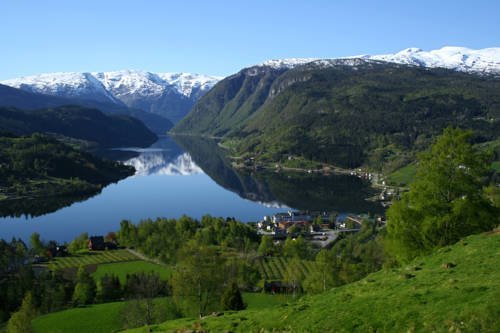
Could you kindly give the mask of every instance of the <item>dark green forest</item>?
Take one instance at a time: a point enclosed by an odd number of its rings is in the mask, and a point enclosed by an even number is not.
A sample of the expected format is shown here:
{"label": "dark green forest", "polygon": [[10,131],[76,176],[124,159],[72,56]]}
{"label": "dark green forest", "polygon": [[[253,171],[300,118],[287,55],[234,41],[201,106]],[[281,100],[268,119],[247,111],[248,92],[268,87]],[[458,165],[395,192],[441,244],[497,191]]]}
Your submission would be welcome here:
{"label": "dark green forest", "polygon": [[145,147],[150,145],[157,140],[157,136],[153,133],[138,120],[128,116],[120,115],[106,115],[96,109],[89,108],[78,106],[63,106],[59,107],[27,111],[13,108],[0,108],[0,131],[4,132],[8,132],[19,135],[29,135],[36,132],[43,132],[52,133],[95,143],[102,147],[117,147],[138,146]]}
{"label": "dark green forest", "polygon": [[22,137],[7,135],[0,137],[0,200],[11,199],[58,196],[60,197],[95,193],[107,184],[117,181],[134,173],[134,168],[115,162],[105,161],[62,143],[53,138],[40,134],[34,134],[30,136]]}

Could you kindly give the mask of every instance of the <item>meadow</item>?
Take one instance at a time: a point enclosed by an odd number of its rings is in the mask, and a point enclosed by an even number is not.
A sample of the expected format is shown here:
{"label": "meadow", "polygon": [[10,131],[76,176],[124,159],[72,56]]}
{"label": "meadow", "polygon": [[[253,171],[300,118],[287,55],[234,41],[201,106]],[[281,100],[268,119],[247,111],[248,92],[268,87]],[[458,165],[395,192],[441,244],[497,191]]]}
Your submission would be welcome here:
{"label": "meadow", "polygon": [[97,281],[106,274],[113,274],[117,276],[122,284],[126,281],[126,276],[135,273],[146,272],[154,272],[159,274],[161,279],[166,280],[169,278],[172,273],[172,269],[169,267],[141,260],[135,260],[137,261],[118,262],[101,264],[97,265],[96,270],[92,273],[92,277]]}
{"label": "meadow", "polygon": [[[114,302],[112,303],[97,304],[85,307],[81,307],[48,314],[35,318],[32,323],[35,333],[86,333],[90,332],[95,333],[108,333],[123,329],[122,318],[122,312],[127,303],[125,302]],[[290,300],[290,296],[255,293],[244,293],[243,298],[249,309],[257,309],[270,308],[282,305]],[[166,306],[171,299],[167,297],[162,297],[155,300],[156,305],[159,307]]]}

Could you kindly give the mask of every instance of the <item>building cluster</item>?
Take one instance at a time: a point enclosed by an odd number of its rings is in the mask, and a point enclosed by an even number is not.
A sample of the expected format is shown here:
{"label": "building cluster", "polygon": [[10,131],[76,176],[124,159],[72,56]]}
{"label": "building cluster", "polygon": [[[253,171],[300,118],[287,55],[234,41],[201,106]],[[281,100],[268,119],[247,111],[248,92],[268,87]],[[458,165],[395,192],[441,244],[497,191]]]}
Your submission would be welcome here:
{"label": "building cluster", "polygon": [[265,216],[257,225],[258,229],[261,233],[274,235],[274,238],[285,238],[289,235],[294,236],[303,233],[313,233],[331,230],[346,231],[355,231],[360,229],[364,220],[370,220],[382,226],[386,220],[382,217],[373,218],[365,214],[343,214],[322,212],[320,213],[310,213],[298,211],[279,212],[271,216]]}
{"label": "building cluster", "polygon": [[271,216],[265,216],[263,220],[258,223],[259,230],[266,232],[272,232],[276,238],[285,237],[290,234],[297,234],[303,232],[307,233],[320,231],[322,229],[331,229],[333,226],[331,221],[335,221],[336,213],[310,213],[299,211],[289,211],[285,212],[277,213]]}

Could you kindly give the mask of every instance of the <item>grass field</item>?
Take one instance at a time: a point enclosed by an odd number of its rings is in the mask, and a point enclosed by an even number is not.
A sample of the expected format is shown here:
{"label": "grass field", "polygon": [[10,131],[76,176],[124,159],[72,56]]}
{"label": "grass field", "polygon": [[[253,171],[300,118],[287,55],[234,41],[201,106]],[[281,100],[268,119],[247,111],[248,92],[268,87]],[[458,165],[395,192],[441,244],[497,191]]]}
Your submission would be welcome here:
{"label": "grass field", "polygon": [[[126,303],[122,302],[114,302],[112,303],[99,304],[81,308],[70,309],[41,316],[36,318],[33,322],[33,326],[36,333],[90,333],[109,333],[119,330],[123,328],[121,317],[121,312]],[[243,298],[249,309],[259,309],[275,307],[287,302],[290,298],[290,296],[264,294],[258,293],[244,293]],[[156,300],[158,306],[167,302],[168,298],[160,298]]]}
{"label": "grass field", "polygon": [[97,282],[99,279],[106,274],[113,274],[119,277],[120,281],[123,284],[125,281],[127,273],[128,274],[144,272],[150,272],[152,271],[158,273],[163,280],[167,280],[170,276],[172,272],[170,268],[141,260],[137,260],[137,261],[119,262],[103,264],[99,264],[96,269],[97,270],[91,274]]}
{"label": "grass field", "polygon": [[[282,280],[284,275],[287,268],[288,263],[291,259],[280,257],[266,257],[258,260],[257,267],[261,275],[262,279],[269,280]],[[307,261],[303,260],[302,262],[301,269],[306,276],[312,269],[312,265],[315,264],[311,261]]]}
{"label": "grass field", "polygon": [[412,182],[415,176],[417,168],[415,164],[410,164],[403,167],[388,175],[388,179],[390,184],[393,185],[407,185]]}
{"label": "grass field", "polygon": [[97,251],[88,251],[66,257],[57,257],[49,263],[49,268],[54,270],[90,265],[119,262],[131,261],[138,260],[139,258],[125,249],[118,249],[120,250]]}
{"label": "grass field", "polygon": [[[65,310],[48,314],[35,318],[32,323],[35,333],[98,333],[110,333],[118,330],[123,329],[122,311],[127,304],[126,302],[113,302]],[[167,297],[155,299],[156,305],[160,307],[169,301]]]}
{"label": "grass field", "polygon": [[304,297],[285,306],[276,306],[262,311],[251,309],[202,319],[181,319],[169,321],[157,326],[135,329],[130,332],[167,332],[196,330],[211,332],[392,332],[500,332],[500,232],[486,234],[471,236],[453,245],[438,250],[430,256],[422,257],[401,268],[381,271],[370,275],[360,281],[336,288],[320,295]]}

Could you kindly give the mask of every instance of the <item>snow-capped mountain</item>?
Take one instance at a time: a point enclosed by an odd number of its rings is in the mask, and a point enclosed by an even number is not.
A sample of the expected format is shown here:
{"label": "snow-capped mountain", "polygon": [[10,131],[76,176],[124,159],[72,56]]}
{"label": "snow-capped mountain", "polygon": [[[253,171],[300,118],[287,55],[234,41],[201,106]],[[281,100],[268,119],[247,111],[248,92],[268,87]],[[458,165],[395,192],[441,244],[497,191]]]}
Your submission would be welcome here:
{"label": "snow-capped mountain", "polygon": [[[291,68],[308,63],[316,62],[322,65],[335,65],[339,63],[331,60],[350,59],[363,59],[389,62],[422,67],[437,68],[437,67],[478,74],[487,74],[500,75],[500,47],[490,48],[475,50],[463,47],[452,47],[448,46],[440,49],[430,51],[426,51],[416,48],[409,48],[393,54],[373,55],[364,55],[345,57],[334,59],[304,58],[296,58],[272,60],[265,61],[257,66],[266,66],[274,68]],[[342,64],[348,64],[345,60]]]}
{"label": "snow-capped mountain", "polygon": [[155,73],[140,71],[126,70],[122,71],[85,73],[72,72],[68,73],[53,73],[36,75],[3,81],[0,83],[28,91],[56,96],[116,103],[158,114],[164,116],[174,122],[180,120],[190,109],[195,102],[221,79],[220,77],[186,73]]}

